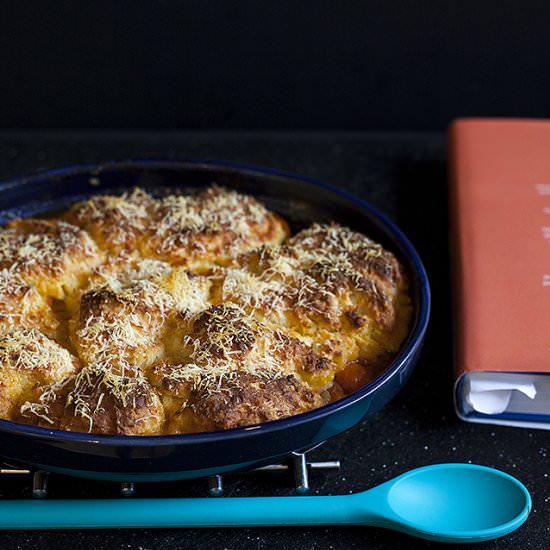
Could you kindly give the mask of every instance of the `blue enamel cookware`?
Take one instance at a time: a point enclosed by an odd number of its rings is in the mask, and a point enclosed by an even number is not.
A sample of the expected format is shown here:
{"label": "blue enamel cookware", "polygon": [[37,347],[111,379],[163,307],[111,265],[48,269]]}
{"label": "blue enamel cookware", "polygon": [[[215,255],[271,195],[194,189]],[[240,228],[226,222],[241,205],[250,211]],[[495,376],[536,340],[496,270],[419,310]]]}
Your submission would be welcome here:
{"label": "blue enamel cookware", "polygon": [[336,221],[366,234],[396,254],[408,272],[414,308],[414,315],[409,335],[398,354],[385,372],[365,387],[342,399],[315,410],[276,421],[218,432],[161,436],[111,436],[53,430],[0,420],[0,456],[11,462],[79,476],[122,481],[155,481],[191,478],[256,466],[281,457],[293,451],[304,450],[349,429],[383,407],[399,390],[408,378],[418,358],[424,338],[430,310],[430,291],[425,269],[414,248],[405,236],[392,222],[366,202],[335,187],[306,177],[271,169],[224,162],[196,161],[134,160],[63,168],[0,183],[0,225],[12,216],[32,216],[61,209],[73,202],[93,194],[128,189],[138,186],[152,191],[177,187],[189,188],[217,184],[252,194],[289,220],[294,231],[314,222]]}

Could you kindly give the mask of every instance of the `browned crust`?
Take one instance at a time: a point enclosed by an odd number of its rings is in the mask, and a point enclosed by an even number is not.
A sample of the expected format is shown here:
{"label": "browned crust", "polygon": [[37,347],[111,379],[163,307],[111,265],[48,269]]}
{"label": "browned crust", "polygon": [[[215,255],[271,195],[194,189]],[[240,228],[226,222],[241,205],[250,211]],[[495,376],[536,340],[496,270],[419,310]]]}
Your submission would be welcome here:
{"label": "browned crust", "polygon": [[26,282],[35,286],[42,294],[59,299],[65,298],[67,294],[82,284],[91,269],[102,261],[103,256],[88,234],[77,227],[63,221],[35,219],[18,219],[8,222],[5,229],[0,230],[0,269],[6,269]]}
{"label": "browned crust", "polygon": [[[147,435],[233,428],[282,418],[320,406],[344,392],[335,375],[359,378],[347,365],[362,365],[357,371],[368,380],[389,362],[406,334],[411,311],[405,272],[393,255],[363,235],[335,224],[316,224],[289,238],[288,224],[253,198],[216,186],[191,195],[154,198],[139,189],[121,197],[97,196],[71,206],[64,220],[15,220],[0,231],[0,339],[11,323],[52,335],[78,356],[63,376],[48,376],[37,369],[10,369],[0,357],[0,416],[66,430],[112,434]],[[51,308],[53,299],[64,307]]]}
{"label": "browned crust", "polygon": [[82,295],[77,319],[72,325],[71,338],[80,356],[87,363],[101,362],[116,358],[116,362],[121,365],[127,363],[142,367],[149,359],[160,339],[167,315],[166,307],[171,305],[170,296],[155,285],[146,281],[137,281],[116,291],[106,286],[91,289]]}
{"label": "browned crust", "polygon": [[59,323],[53,312],[48,300],[38,292],[34,285],[27,284],[19,277],[8,270],[0,270],[0,333],[8,330],[13,327],[32,328],[37,328],[47,335],[52,337],[56,334]]}
{"label": "browned crust", "polygon": [[139,189],[135,189],[120,196],[112,195],[98,195],[74,204],[64,216],[66,220],[88,231],[101,247],[114,254],[120,253],[127,254],[136,250],[138,236],[142,234],[148,226],[153,205],[153,200],[150,195]]}
{"label": "browned crust", "polygon": [[315,393],[293,375],[284,376],[271,379],[266,379],[245,373],[238,373],[234,379],[230,379],[224,384],[219,392],[211,393],[195,392],[187,402],[187,407],[194,413],[200,424],[205,425],[210,429],[226,429],[280,419],[321,406],[323,401],[319,394]]}
{"label": "browned crust", "polygon": [[77,372],[80,366],[76,358],[56,342],[48,338],[36,329],[14,328],[3,332],[0,336],[0,418],[14,419],[20,408],[26,401],[38,398],[43,388],[49,385],[58,383],[65,378]]}
{"label": "browned crust", "polygon": [[273,303],[291,310],[305,322],[309,319],[323,321],[336,328],[342,325],[343,315],[355,325],[365,324],[360,319],[358,308],[348,309],[342,307],[343,297],[352,295],[352,302],[359,301],[370,316],[386,328],[390,327],[394,319],[394,297],[399,286],[406,286],[405,275],[395,257],[365,236],[335,224],[323,225],[314,225],[292,237],[280,247],[264,247],[244,254],[235,260],[235,266],[257,277],[258,281],[279,283],[266,288],[261,305],[266,311]]}
{"label": "browned crust", "polygon": [[66,382],[51,399],[43,399],[39,407],[23,409],[23,417],[36,424],[47,427],[53,424],[59,428],[70,431],[86,432],[93,431],[97,433],[120,435],[153,435],[160,432],[164,419],[164,411],[156,391],[138,371],[128,372],[124,375],[118,375],[104,366],[87,366],[77,375]]}
{"label": "browned crust", "polygon": [[193,267],[197,261],[203,264],[225,264],[235,255],[264,244],[281,242],[288,234],[288,226],[277,216],[269,211],[252,197],[219,187],[213,186],[195,195],[171,196],[160,200],[154,210],[150,229],[141,243],[142,254]]}

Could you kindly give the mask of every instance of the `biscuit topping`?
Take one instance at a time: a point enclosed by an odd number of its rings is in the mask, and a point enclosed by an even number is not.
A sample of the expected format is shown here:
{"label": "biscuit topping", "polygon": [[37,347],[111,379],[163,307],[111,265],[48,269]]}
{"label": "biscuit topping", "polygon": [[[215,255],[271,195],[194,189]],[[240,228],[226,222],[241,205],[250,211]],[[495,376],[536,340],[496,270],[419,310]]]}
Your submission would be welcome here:
{"label": "biscuit topping", "polygon": [[315,224],[289,237],[288,223],[251,196],[214,185],[202,191],[156,196],[138,188],[128,193],[97,195],[73,205],[58,219],[16,219],[0,229],[0,417],[52,428],[107,434],[155,435],[231,428],[274,420],[310,410],[357,389],[361,380],[370,380],[390,362],[407,334],[411,310],[405,273],[395,257],[368,237],[336,224]]}

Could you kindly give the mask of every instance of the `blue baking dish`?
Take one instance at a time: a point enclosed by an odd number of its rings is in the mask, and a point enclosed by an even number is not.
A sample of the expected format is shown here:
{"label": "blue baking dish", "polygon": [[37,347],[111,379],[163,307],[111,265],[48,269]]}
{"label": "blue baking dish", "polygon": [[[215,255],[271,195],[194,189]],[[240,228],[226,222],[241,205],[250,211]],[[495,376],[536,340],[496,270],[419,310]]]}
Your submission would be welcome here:
{"label": "blue baking dish", "polygon": [[272,169],[226,162],[155,160],[131,160],[62,168],[0,183],[0,224],[15,216],[32,216],[62,209],[74,201],[93,194],[127,189],[138,186],[159,194],[167,188],[195,188],[215,183],[254,195],[288,220],[295,231],[313,222],[336,221],[366,234],[395,253],[406,268],[410,281],[414,310],[410,332],[400,351],[386,371],[365,387],[340,400],[315,410],[272,422],[215,432],[161,436],[112,436],[52,430],[0,420],[0,455],[9,462],[85,477],[123,481],[157,481],[192,478],[256,466],[299,450],[304,450],[347,430],[384,406],[403,386],[417,361],[424,338],[430,312],[430,292],[426,273],[418,254],[403,233],[388,219],[366,202],[333,186],[305,177]]}

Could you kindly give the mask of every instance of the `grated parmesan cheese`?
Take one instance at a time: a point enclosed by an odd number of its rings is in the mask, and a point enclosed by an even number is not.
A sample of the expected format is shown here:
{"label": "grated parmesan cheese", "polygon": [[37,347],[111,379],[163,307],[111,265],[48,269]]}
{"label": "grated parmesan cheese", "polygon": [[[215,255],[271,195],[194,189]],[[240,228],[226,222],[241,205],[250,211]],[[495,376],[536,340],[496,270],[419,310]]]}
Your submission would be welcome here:
{"label": "grated parmesan cheese", "polygon": [[[23,377],[36,372],[34,389],[15,399],[19,414],[30,421],[56,427],[112,433],[155,434],[174,426],[179,432],[194,429],[193,424],[178,426],[176,418],[188,418],[197,407],[197,400],[215,396],[219,407],[238,390],[262,400],[262,388],[278,388],[277,392],[300,392],[303,407],[319,406],[337,371],[359,357],[375,358],[396,349],[405,334],[411,307],[396,259],[367,237],[335,224],[315,224],[281,243],[287,233],[286,225],[253,198],[215,185],[191,195],[169,195],[156,199],[139,188],[121,195],[100,195],[74,205],[65,216],[71,222],[44,220],[16,220],[0,231],[0,372]],[[60,328],[57,334],[68,349],[42,334],[52,325],[51,297],[58,299],[55,311]],[[282,410],[270,401],[270,414],[293,414],[285,409],[294,399],[287,394]],[[83,368],[70,352],[73,345]],[[154,379],[163,403],[151,385]]]}

